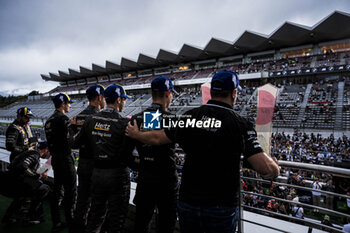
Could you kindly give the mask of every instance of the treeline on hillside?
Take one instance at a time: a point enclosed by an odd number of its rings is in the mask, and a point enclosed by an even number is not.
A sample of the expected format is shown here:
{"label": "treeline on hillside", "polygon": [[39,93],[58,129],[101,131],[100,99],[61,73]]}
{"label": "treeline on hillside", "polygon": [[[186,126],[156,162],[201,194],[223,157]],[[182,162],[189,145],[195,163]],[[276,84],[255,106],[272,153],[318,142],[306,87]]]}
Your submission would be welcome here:
{"label": "treeline on hillside", "polygon": [[26,95],[20,95],[16,96],[12,95],[6,96],[1,96],[0,94],[0,108],[4,107],[11,104],[15,102],[26,100],[28,96],[38,95],[40,93],[37,91],[33,91]]}

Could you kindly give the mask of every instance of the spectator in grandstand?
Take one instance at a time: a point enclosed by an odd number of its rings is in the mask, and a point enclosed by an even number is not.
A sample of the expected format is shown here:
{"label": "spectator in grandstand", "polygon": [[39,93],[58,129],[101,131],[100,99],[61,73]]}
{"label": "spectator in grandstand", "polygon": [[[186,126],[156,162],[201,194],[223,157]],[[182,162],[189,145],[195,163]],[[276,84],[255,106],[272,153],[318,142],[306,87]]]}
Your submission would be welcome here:
{"label": "spectator in grandstand", "polygon": [[[328,183],[323,187],[322,188],[326,191],[331,192],[335,192],[335,186],[333,185],[333,181],[334,180],[330,179],[326,182]],[[333,209],[333,205],[334,197],[333,195],[327,195],[325,199],[326,201],[327,208],[332,209]]]}
{"label": "spectator in grandstand", "polygon": [[[257,205],[258,208],[262,208],[265,209],[266,203],[266,197],[258,195],[256,199]],[[259,194],[264,195],[264,193],[263,189],[260,189],[259,192]]]}
{"label": "spectator in grandstand", "polygon": [[[87,150],[88,146],[83,143],[79,148],[79,160],[77,172],[78,174],[78,186],[76,210],[75,209],[74,219],[75,231],[85,232],[84,231],[87,219],[88,212],[90,205],[90,201],[91,177],[93,169],[93,151]],[[74,124],[70,126],[71,131],[70,136],[75,135],[79,132],[87,117],[95,114],[105,107],[105,103],[104,92],[105,89],[102,85],[96,84],[91,86],[86,90],[86,94],[88,99],[88,106],[81,112],[77,115]],[[75,148],[73,144],[71,148]]]}
{"label": "spectator in grandstand", "polygon": [[[281,152],[281,159],[286,160],[290,160],[294,157],[288,154],[291,152],[296,152],[297,157],[297,161],[312,163],[323,163],[326,165],[337,165],[333,162],[340,162],[348,157],[349,157],[349,144],[348,140],[346,136],[344,136],[335,140],[333,135],[326,137],[316,136],[312,134],[311,135],[303,134],[284,135],[279,133],[273,135],[272,144],[273,142],[272,153],[277,154]],[[285,145],[288,145],[289,151]]]}
{"label": "spectator in grandstand", "polygon": [[350,218],[347,218],[347,222],[346,220],[347,224],[344,225],[342,229],[344,232],[349,233],[350,233]]}
{"label": "spectator in grandstand", "polygon": [[135,120],[133,127],[130,122],[125,134],[146,144],[155,145],[170,143],[173,141],[177,141],[186,154],[180,190],[180,195],[178,205],[178,212],[181,232],[235,232],[238,218],[238,208],[240,157],[243,152],[245,157],[244,161],[255,170],[265,177],[270,179],[276,177],[279,173],[279,168],[276,162],[264,153],[257,140],[257,135],[252,123],[238,115],[233,109],[239,86],[239,80],[236,73],[224,70],[215,74],[211,82],[211,98],[206,105],[187,111],[184,115],[191,116],[188,120],[199,123],[210,119],[218,123],[215,127],[204,127],[195,126],[186,128],[176,127],[168,129],[144,132],[139,131]]}
{"label": "spectator in grandstand", "polygon": [[270,199],[266,208],[268,210],[272,212],[277,212],[278,206],[276,203],[276,200],[274,199]]}
{"label": "spectator in grandstand", "polygon": [[[159,146],[149,146],[129,138],[126,143],[131,144],[125,147],[131,148],[136,146],[139,156],[140,161],[136,194],[134,201],[136,205],[136,213],[135,232],[140,233],[148,233],[153,214],[156,208],[158,209],[158,220],[157,224],[158,232],[167,233],[171,233],[175,230],[176,216],[176,205],[178,184],[178,180],[176,167],[175,148],[175,143],[170,143]],[[154,114],[159,113],[159,117],[169,116],[170,114],[167,110],[173,98],[174,87],[172,82],[168,77],[161,76],[156,78],[151,82],[152,98],[152,104],[145,110],[132,117],[132,119],[136,119],[138,127],[146,131],[148,130],[143,127],[144,118],[144,114],[151,112]]]}
{"label": "spectator in grandstand", "polygon": [[17,110],[17,118],[11,123],[6,132],[6,149],[11,152],[10,157],[10,162],[12,162],[17,155],[25,151],[34,149],[34,141],[30,141],[34,138],[30,138],[31,132],[29,125],[30,119],[33,115],[32,111],[26,107],[22,107]]}
{"label": "spectator in grandstand", "polygon": [[[316,191],[312,191],[313,205],[318,206],[320,206],[320,203],[321,193]],[[321,190],[322,186],[319,182],[319,181],[317,178],[313,183],[313,190]]]}
{"label": "spectator in grandstand", "polygon": [[[108,107],[86,119],[80,131],[75,137],[76,143],[79,145],[85,144],[88,151],[92,150],[94,157],[94,167],[91,178],[91,206],[85,232],[99,232],[106,216],[108,223],[107,232],[123,232],[125,220],[128,208],[130,189],[130,171],[126,164],[130,164],[133,160],[131,153],[127,154],[121,153],[122,143],[124,139],[124,132],[128,119],[124,118],[119,114],[123,109],[126,98],[130,98],[126,93],[122,86],[113,84],[107,87],[104,92],[105,99]],[[109,213],[106,215],[107,207]]]}
{"label": "spectator in grandstand", "polygon": [[347,213],[350,214],[350,192],[349,190],[346,195],[349,197],[349,198],[346,199],[347,207]]}
{"label": "spectator in grandstand", "polygon": [[279,201],[278,204],[278,212],[286,215],[289,215],[288,203],[286,203],[283,201]]}
{"label": "spectator in grandstand", "polygon": [[299,206],[295,206],[294,208],[293,206],[292,212],[292,216],[302,219],[304,218],[304,211],[303,207]]}
{"label": "spectator in grandstand", "polygon": [[58,208],[62,187],[64,190],[64,199],[63,199],[66,221],[70,228],[72,227],[74,209],[76,198],[76,179],[75,160],[72,155],[68,140],[69,133],[68,129],[70,122],[69,118],[65,114],[69,112],[72,101],[68,95],[64,93],[60,93],[52,98],[55,107],[55,111],[48,119],[45,124],[45,132],[50,152],[52,156],[52,164],[54,175],[54,188],[53,192],[55,197],[55,208]]}
{"label": "spectator in grandstand", "polygon": [[[330,221],[330,219],[329,215],[325,215],[322,221],[321,220],[321,224],[331,227],[333,227],[333,225]],[[322,230],[329,232],[332,232],[330,229],[323,227],[322,226]]]}
{"label": "spectator in grandstand", "polygon": [[299,196],[297,196],[297,195],[294,188],[292,188],[290,194],[292,198],[292,201],[297,202],[299,202]]}

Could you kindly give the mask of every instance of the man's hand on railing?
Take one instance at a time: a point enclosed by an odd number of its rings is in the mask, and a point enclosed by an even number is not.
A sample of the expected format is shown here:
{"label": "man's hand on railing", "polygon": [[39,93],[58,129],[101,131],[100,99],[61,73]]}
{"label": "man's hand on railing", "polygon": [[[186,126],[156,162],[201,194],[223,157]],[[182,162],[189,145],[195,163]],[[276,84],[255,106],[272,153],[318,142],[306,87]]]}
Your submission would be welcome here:
{"label": "man's hand on railing", "polygon": [[273,162],[277,165],[278,169],[279,170],[276,170],[273,172],[265,175],[261,174],[261,177],[264,179],[271,180],[271,181],[278,177],[278,176],[280,172],[281,167],[278,165],[278,161],[276,157],[272,156],[271,158]]}
{"label": "man's hand on railing", "polygon": [[280,167],[279,166],[276,158],[268,156],[266,153],[262,152],[251,156],[247,159],[250,164],[252,165],[253,169],[259,173],[263,179],[267,179],[271,180],[275,178],[279,175],[280,171]]}

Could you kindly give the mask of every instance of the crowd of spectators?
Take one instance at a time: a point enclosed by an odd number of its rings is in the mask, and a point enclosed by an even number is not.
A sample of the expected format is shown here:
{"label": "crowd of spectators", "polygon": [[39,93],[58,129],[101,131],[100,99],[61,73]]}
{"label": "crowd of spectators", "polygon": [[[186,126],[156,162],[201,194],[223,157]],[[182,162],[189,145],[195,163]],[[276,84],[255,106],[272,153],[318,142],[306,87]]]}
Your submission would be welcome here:
{"label": "crowd of spectators", "polygon": [[[321,207],[345,213],[346,214],[350,214],[350,184],[349,180],[343,179],[335,179],[331,174],[316,172],[311,172],[294,169],[288,169],[282,168],[280,177],[285,180],[287,185],[295,185],[295,187],[291,187],[286,185],[278,185],[251,180],[247,179],[243,179],[243,190],[245,191],[243,195],[243,205],[262,209],[277,213],[293,216],[299,218],[304,218],[304,216],[311,218],[323,217],[327,213],[315,208],[305,208],[299,204],[301,203],[310,204]],[[258,178],[255,172],[248,169],[244,169],[243,174],[244,177],[249,177]],[[333,192],[349,196],[349,198],[345,198],[336,196],[328,195],[318,191],[319,190]],[[338,224],[342,224],[343,219],[337,219],[333,216],[332,218],[337,220]],[[312,190],[303,189],[303,187],[312,188]],[[286,203],[284,200],[290,201]]]}
{"label": "crowd of spectators", "polygon": [[[189,68],[189,69],[181,71],[166,71],[164,75],[175,81],[180,80],[196,78],[200,73],[199,77],[204,77],[214,72],[225,69],[241,74],[254,73],[263,71],[268,72],[282,71],[289,70],[293,70],[336,65],[343,65],[350,64],[350,54],[348,51],[340,52],[333,52],[330,50],[321,54],[309,55],[311,54],[306,55],[300,54],[293,57],[285,57],[277,60],[275,57],[271,57],[265,60],[266,61],[253,60],[249,62],[244,62],[241,60],[231,64],[226,64],[220,67],[214,65],[205,68],[201,68],[197,70]],[[150,83],[150,80],[157,76],[152,74],[136,76],[136,73],[132,73],[130,77],[123,77],[119,74],[110,75],[115,79],[111,81],[106,80],[98,82],[106,86],[116,82],[122,85],[137,85]],[[61,92],[67,92],[84,90],[91,84],[81,84],[77,85],[61,86],[50,91],[50,93]]]}
{"label": "crowd of spectators", "polygon": [[248,102],[250,98],[254,92],[256,88],[254,87],[243,87],[242,90],[240,90],[237,97],[236,102],[234,106],[234,110],[240,113],[242,112],[244,108],[246,108],[249,103]]}
{"label": "crowd of spectators", "polygon": [[315,135],[316,134],[297,133],[290,135],[282,133],[276,133],[272,135],[271,142],[271,150],[273,155],[282,160],[300,162],[317,164],[333,166],[337,166],[344,162],[350,162],[350,142],[349,138],[345,135],[336,139],[332,134],[327,137],[323,137],[319,134]]}
{"label": "crowd of spectators", "polygon": [[[184,88],[179,94],[174,97],[172,104],[174,106],[186,106],[191,105],[191,103],[195,101],[198,97],[201,97],[201,93],[200,89],[196,88]],[[201,100],[199,104],[200,106],[201,102]]]}
{"label": "crowd of spectators", "polygon": [[308,101],[310,103],[316,103],[327,104],[331,106],[332,106],[336,103],[338,90],[337,89],[335,86],[336,86],[336,83],[331,83],[323,84],[322,82],[319,84],[317,83],[313,85]]}

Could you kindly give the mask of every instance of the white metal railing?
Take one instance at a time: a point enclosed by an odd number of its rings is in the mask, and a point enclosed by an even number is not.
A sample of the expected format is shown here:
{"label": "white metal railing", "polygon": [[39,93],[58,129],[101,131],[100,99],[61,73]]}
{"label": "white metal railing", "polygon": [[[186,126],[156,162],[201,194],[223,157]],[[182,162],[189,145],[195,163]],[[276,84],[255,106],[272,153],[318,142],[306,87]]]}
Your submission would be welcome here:
{"label": "white metal railing", "polygon": [[[251,224],[255,224],[272,230],[283,232],[289,232],[284,229],[279,229],[273,226],[259,223],[246,219],[242,215],[243,209],[252,211],[256,213],[262,213],[271,216],[275,217],[279,217],[292,222],[296,224],[301,224],[309,227],[309,233],[311,233],[314,228],[320,229],[324,229],[331,232],[343,232],[341,229],[335,226],[331,226],[325,225],[319,222],[314,221],[310,219],[303,219],[288,215],[280,213],[269,211],[269,210],[242,204],[243,198],[243,194],[248,194],[256,196],[261,196],[267,199],[274,199],[277,201],[288,203],[295,206],[305,207],[306,208],[316,210],[320,212],[335,215],[341,217],[350,219],[350,215],[346,213],[341,212],[323,207],[305,203],[297,202],[263,194],[255,193],[250,192],[242,190],[242,186],[241,184],[240,207],[240,212],[238,228],[238,233],[244,232],[243,226],[243,222],[247,222]],[[344,178],[350,178],[350,169],[339,168],[327,166],[311,164],[285,161],[278,161],[280,166],[295,169],[309,171],[314,171],[328,173],[334,175],[340,176]],[[249,180],[257,182],[264,183],[273,184],[279,186],[283,186],[295,188],[299,190],[305,190],[310,192],[315,191],[315,189],[307,187],[290,184],[250,177],[241,176],[241,181],[245,180]],[[322,190],[317,190],[317,192],[324,194],[342,198],[349,199],[350,197],[346,195],[341,194]]]}

